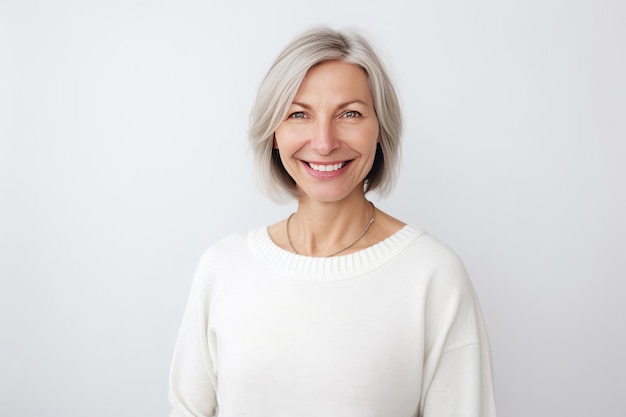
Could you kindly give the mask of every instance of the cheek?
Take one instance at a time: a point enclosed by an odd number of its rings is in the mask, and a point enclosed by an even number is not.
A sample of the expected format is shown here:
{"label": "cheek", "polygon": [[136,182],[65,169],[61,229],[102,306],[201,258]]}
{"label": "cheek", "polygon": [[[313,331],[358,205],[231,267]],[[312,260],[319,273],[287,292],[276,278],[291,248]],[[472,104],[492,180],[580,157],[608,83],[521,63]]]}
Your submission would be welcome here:
{"label": "cheek", "polygon": [[273,148],[278,151],[279,156],[284,168],[288,171],[290,170],[289,166],[291,159],[292,155],[296,152],[294,145],[293,137],[284,130],[277,129],[274,135],[273,144]]}
{"label": "cheek", "polygon": [[380,140],[380,135],[379,130],[377,126],[370,126],[359,129],[351,133],[350,137],[354,142],[355,144],[360,143],[360,148],[366,150],[371,151],[376,149],[376,147]]}
{"label": "cheek", "polygon": [[274,148],[279,149],[283,149],[288,148],[291,142],[293,142],[293,136],[294,138],[293,132],[291,132],[289,128],[283,127],[281,124],[276,130],[274,134]]}
{"label": "cheek", "polygon": [[295,153],[307,143],[307,138],[308,136],[305,128],[289,126],[287,127],[279,128],[275,131],[274,138],[274,148],[279,150],[286,155]]}

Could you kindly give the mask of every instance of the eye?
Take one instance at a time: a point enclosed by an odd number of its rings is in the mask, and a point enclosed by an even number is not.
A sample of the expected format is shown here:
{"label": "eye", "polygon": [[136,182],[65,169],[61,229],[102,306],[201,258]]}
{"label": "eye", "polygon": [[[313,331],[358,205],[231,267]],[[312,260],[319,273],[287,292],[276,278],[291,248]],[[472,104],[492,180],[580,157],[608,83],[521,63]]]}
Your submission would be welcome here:
{"label": "eye", "polygon": [[306,114],[304,112],[300,111],[296,112],[289,114],[288,118],[291,119],[302,119],[306,118]]}
{"label": "eye", "polygon": [[343,117],[350,118],[355,118],[361,116],[361,113],[360,113],[356,111],[347,111],[343,113]]}

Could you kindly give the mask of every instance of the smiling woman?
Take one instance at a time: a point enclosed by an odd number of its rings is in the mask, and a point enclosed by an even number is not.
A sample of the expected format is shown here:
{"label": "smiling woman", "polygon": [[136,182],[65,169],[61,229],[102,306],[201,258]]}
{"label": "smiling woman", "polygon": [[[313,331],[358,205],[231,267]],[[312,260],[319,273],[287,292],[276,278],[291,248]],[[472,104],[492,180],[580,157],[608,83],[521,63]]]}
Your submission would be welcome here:
{"label": "smiling woman", "polygon": [[379,135],[378,122],[366,73],[359,66],[339,61],[328,61],[317,65],[309,70],[301,85],[284,121],[275,130],[274,148],[278,150],[282,165],[297,186],[300,202],[306,204],[317,202],[336,202],[349,198],[358,198],[363,189],[362,184],[374,163]]}
{"label": "smiling woman", "polygon": [[389,192],[395,177],[402,120],[395,92],[383,66],[366,40],[358,34],[321,28],[309,31],[292,42],[279,56],[260,86],[251,119],[250,138],[269,194],[276,199],[295,198],[299,204],[295,213],[276,224],[229,237],[209,248],[198,266],[173,358],[170,383],[171,416],[279,416],[495,417],[489,344],[478,301],[461,261],[446,247],[417,226],[409,225],[375,208],[365,195],[370,191]]}

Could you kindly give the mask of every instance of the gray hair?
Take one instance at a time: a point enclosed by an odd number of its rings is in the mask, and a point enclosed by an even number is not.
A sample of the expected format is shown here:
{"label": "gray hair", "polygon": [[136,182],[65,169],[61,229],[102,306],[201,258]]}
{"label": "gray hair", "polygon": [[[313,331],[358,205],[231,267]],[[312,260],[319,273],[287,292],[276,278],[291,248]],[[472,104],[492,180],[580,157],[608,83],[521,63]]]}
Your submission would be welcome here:
{"label": "gray hair", "polygon": [[296,184],[292,177],[287,173],[273,144],[275,131],[286,116],[301,84],[309,69],[320,63],[334,60],[358,65],[364,69],[368,77],[380,130],[380,141],[377,147],[374,163],[365,180],[365,192],[375,190],[381,196],[387,196],[394,185],[398,170],[400,151],[400,138],[402,131],[402,117],[395,89],[381,61],[368,41],[358,33],[346,31],[342,32],[323,27],[307,31],[292,41],[278,56],[261,83],[250,116],[249,138],[260,174],[260,182],[270,197],[276,201],[283,202],[298,196]]}

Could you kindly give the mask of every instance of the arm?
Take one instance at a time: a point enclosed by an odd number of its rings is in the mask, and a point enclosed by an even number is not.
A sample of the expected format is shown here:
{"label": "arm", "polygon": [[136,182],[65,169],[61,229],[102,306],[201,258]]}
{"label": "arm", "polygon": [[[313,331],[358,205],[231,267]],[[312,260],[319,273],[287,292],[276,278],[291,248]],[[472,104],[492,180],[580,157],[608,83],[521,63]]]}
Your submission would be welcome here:
{"label": "arm", "polygon": [[169,398],[172,409],[170,417],[209,417],[215,415],[217,406],[216,395],[216,378],[213,360],[215,356],[210,347],[208,329],[211,287],[211,275],[210,271],[211,257],[208,251],[202,258],[196,271],[173,356],[170,373]]}
{"label": "arm", "polygon": [[424,366],[423,390],[419,413],[419,417],[495,417],[496,413],[494,399],[490,348],[480,306],[464,267],[458,258],[454,257],[451,261],[437,268],[429,287],[426,309],[426,354]]}

